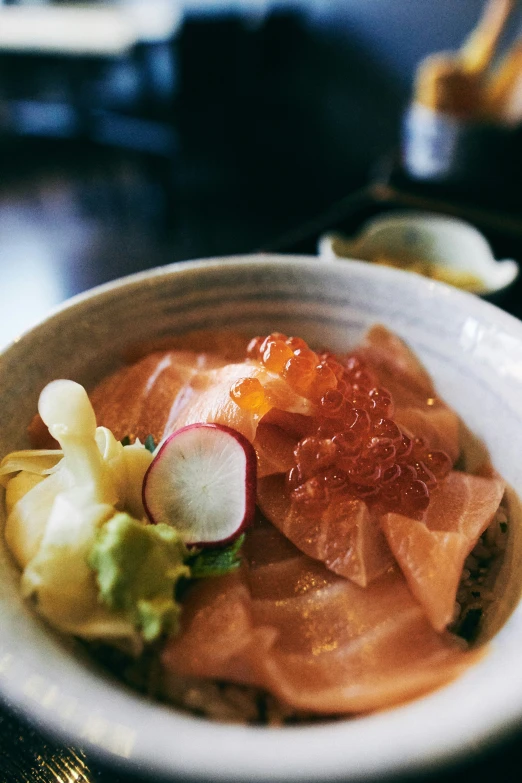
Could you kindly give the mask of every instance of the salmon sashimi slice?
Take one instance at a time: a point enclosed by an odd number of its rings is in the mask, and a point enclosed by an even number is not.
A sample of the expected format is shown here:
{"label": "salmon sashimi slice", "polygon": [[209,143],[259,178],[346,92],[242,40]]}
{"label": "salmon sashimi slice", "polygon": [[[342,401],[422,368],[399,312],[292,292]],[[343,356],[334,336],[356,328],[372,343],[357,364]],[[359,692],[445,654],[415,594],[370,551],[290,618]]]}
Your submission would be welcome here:
{"label": "salmon sashimi slice", "polygon": [[412,592],[423,605],[433,627],[438,631],[442,631],[453,619],[456,595],[464,561],[468,553],[466,536],[456,532],[430,531],[424,523],[398,514],[388,514],[383,519],[383,529],[393,552],[405,575]]}
{"label": "salmon sashimi slice", "polygon": [[396,407],[394,415],[395,422],[411,437],[422,437],[431,449],[445,451],[454,465],[460,455],[460,422],[456,413],[448,407],[439,405],[434,407]]}
{"label": "salmon sashimi slice", "polygon": [[[273,408],[308,417],[312,409],[311,402],[293,391],[283,378],[268,371],[258,362],[227,363],[225,359],[207,354],[200,354],[189,351],[167,351],[150,354],[129,365],[121,367],[99,383],[89,395],[96,414],[98,425],[110,428],[118,440],[128,436],[132,440],[138,438],[143,442],[150,434],[157,443],[176,429],[192,423],[209,422],[230,426],[243,434],[250,442],[254,441],[259,421]],[[245,378],[257,378],[265,390],[267,403],[261,413],[239,407],[229,394],[233,384]],[[34,445],[41,448],[48,444],[43,426],[36,419],[29,429]],[[283,470],[288,459],[283,459]]]}
{"label": "salmon sashimi slice", "polygon": [[340,501],[332,500],[326,508],[311,512],[304,512],[301,504],[296,503],[286,490],[284,477],[279,475],[263,478],[258,483],[258,502],[263,513],[277,528],[305,554],[322,562],[332,571],[364,587],[394,564],[393,556],[380,527],[378,518],[363,501],[357,499]]}
{"label": "salmon sashimi slice", "polygon": [[[174,416],[194,398],[195,392],[192,383],[195,376],[212,368],[219,368],[226,365],[226,360],[214,356],[186,351],[165,351],[152,353],[131,364],[126,364],[102,380],[89,395],[96,413],[98,426],[108,427],[119,441],[127,436],[133,441],[138,438],[143,442],[150,434],[157,443],[162,437],[169,417]],[[43,448],[54,443],[38,414],[29,426],[29,436],[34,447]]]}
{"label": "salmon sashimi slice", "polygon": [[[200,422],[211,422],[229,426],[244,435],[250,442],[254,441],[258,425],[271,408],[307,416],[314,409],[311,402],[293,391],[286,381],[279,376],[268,371],[257,362],[229,364],[217,369],[196,374],[191,384],[195,392],[189,405],[185,405],[181,411],[175,415],[170,415],[166,423],[164,436],[183,426]],[[234,383],[246,378],[254,378],[260,381],[266,396],[266,406],[259,412],[241,408],[232,398],[230,392]]]}
{"label": "salmon sashimi slice", "polygon": [[396,403],[400,402],[405,405],[414,405],[425,402],[429,398],[435,397],[435,390],[432,379],[416,355],[402,339],[382,325],[378,324],[371,327],[366,333],[354,353],[370,365],[377,374],[381,383],[397,398]]}
{"label": "salmon sashimi slice", "polygon": [[[257,623],[266,624],[269,618],[279,632],[274,643],[264,649],[255,648],[257,666],[267,689],[295,708],[322,713],[360,713],[394,706],[449,682],[479,658],[481,653],[465,651],[461,642],[449,634],[441,635],[434,631],[421,608],[412,597],[400,572],[383,575],[363,589],[346,580],[336,580],[294,597],[270,599],[253,599],[253,613]],[[317,583],[317,576],[310,572],[309,563],[303,562],[296,575],[297,584]],[[257,576],[257,595],[261,594],[261,575]],[[266,572],[267,585],[272,583],[275,575]]]}
{"label": "salmon sashimi slice", "polygon": [[458,415],[438,396],[431,377],[411,349],[397,336],[381,325],[375,325],[368,330],[361,344],[354,353],[370,366],[377,376],[380,383],[391,392],[394,403],[394,419],[408,434],[424,438],[431,448],[445,450],[454,463],[460,454],[460,424]]}
{"label": "salmon sashimi slice", "polygon": [[150,354],[133,364],[126,365],[101,381],[89,395],[95,411],[98,425],[108,427],[118,440],[128,436],[132,441],[138,438],[143,442],[151,434],[157,444],[163,437],[168,421],[178,416],[188,406],[192,407],[197,396],[194,382],[197,377],[225,366],[225,360],[187,351],[169,351]]}
{"label": "salmon sashimi slice", "polygon": [[126,364],[131,364],[153,353],[171,351],[188,351],[201,355],[213,356],[224,360],[228,363],[240,362],[244,359],[250,338],[234,330],[228,329],[200,329],[177,335],[169,335],[141,342],[133,345],[125,351],[124,357]]}
{"label": "salmon sashimi slice", "polygon": [[314,431],[314,418],[306,415],[288,412],[274,407],[264,415],[258,425],[253,443],[257,456],[257,474],[259,478],[277,473],[287,473],[295,464],[294,451],[299,440]]}
{"label": "salmon sashimi slice", "polygon": [[256,452],[257,460],[257,476],[260,478],[264,476],[280,473],[287,473],[295,464],[294,451],[298,442],[298,438],[282,428],[274,424],[266,424],[262,421],[258,426],[253,444]]}
{"label": "salmon sashimi slice", "polygon": [[[178,674],[228,681],[240,684],[261,685],[257,673],[252,664],[251,648],[255,638],[248,587],[238,573],[232,573],[227,575],[204,580],[199,589],[193,590],[185,601],[183,606],[181,634],[167,643],[162,655],[162,660],[166,670]],[[272,639],[277,632],[270,627],[268,635]]]}
{"label": "salmon sashimi slice", "polygon": [[242,556],[247,562],[251,570],[267,564],[303,556],[296,546],[259,513],[245,538],[242,548]]}
{"label": "salmon sashimi slice", "polygon": [[425,520],[427,527],[431,530],[451,531],[455,530],[469,538],[473,546],[490,523],[499,506],[504,494],[506,486],[505,481],[497,475],[490,478],[468,474],[457,471],[452,471],[440,486],[440,491],[433,493],[432,501],[427,511]]}
{"label": "salmon sashimi slice", "polygon": [[485,478],[452,471],[434,493],[423,522],[400,515],[391,513],[382,517],[381,524],[391,550],[402,571],[413,594],[424,608],[435,630],[442,631],[453,619],[457,591],[466,558],[491,522],[500,505],[506,485],[499,477]]}
{"label": "salmon sashimi slice", "polygon": [[[253,530],[258,545],[265,539],[271,541],[271,559],[249,561],[248,543],[245,550],[245,561],[242,571],[198,584],[184,607],[182,635],[167,641],[161,656],[162,664],[168,675],[216,677],[233,682],[248,682],[264,688],[294,708],[325,714],[366,712],[398,704],[449,682],[479,658],[482,653],[465,650],[463,643],[450,634],[437,634],[410,592],[399,569],[378,578],[368,587],[362,588],[324,568],[322,564],[298,552],[289,551],[282,535]],[[222,607],[219,621],[214,622],[216,607]],[[283,555],[278,557],[278,543],[282,546]],[[235,607],[228,615],[226,605]]]}
{"label": "salmon sashimi slice", "polygon": [[[272,645],[265,656],[261,649],[262,637],[255,649],[265,688],[296,709],[328,714],[343,713],[363,713],[393,707],[429,692],[448,683],[460,675],[472,664],[479,660],[482,654],[478,651],[463,652],[457,645],[447,646],[420,614],[405,612],[394,620],[395,629],[384,627],[370,633],[368,639],[360,638],[348,648],[328,654],[328,646],[335,646],[335,641],[326,642],[324,648],[318,645],[319,653],[313,655],[285,652]],[[371,654],[365,654],[365,650],[371,650]]]}

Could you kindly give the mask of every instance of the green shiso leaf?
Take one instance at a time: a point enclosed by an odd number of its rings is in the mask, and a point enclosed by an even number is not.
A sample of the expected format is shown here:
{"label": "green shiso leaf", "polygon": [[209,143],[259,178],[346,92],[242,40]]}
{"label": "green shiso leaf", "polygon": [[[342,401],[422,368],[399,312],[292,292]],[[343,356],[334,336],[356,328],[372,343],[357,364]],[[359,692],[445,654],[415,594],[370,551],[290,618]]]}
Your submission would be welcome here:
{"label": "green shiso leaf", "polygon": [[187,563],[190,567],[191,577],[195,579],[211,577],[223,575],[237,569],[241,563],[240,550],[244,541],[245,536],[242,534],[226,547],[202,549],[188,557]]}
{"label": "green shiso leaf", "polygon": [[153,436],[149,434],[146,438],[144,442],[144,445],[146,449],[152,453],[153,453],[156,447],[156,445]]}

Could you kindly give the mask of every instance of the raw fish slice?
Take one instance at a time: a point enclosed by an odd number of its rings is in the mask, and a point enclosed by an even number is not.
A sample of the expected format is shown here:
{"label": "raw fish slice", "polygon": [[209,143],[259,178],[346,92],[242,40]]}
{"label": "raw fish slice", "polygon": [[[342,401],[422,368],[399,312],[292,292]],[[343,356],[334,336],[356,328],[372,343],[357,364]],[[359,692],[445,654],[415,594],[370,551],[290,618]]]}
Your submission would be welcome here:
{"label": "raw fish slice", "polygon": [[310,410],[303,414],[293,412],[277,407],[273,407],[263,416],[262,425],[268,424],[276,426],[285,431],[291,437],[297,441],[302,438],[315,432],[317,428],[317,420],[310,415]]}
{"label": "raw fish slice", "polygon": [[[90,395],[99,424],[112,429],[118,438],[128,434],[143,438],[152,433],[157,441],[183,426],[201,422],[211,422],[233,427],[252,442],[260,419],[274,406],[296,413],[309,414],[311,403],[291,390],[287,383],[255,362],[228,364],[224,360],[210,356],[183,351],[152,354],[131,365],[120,369],[100,383]],[[230,396],[230,389],[236,381],[253,377],[259,379],[267,393],[267,404],[261,413],[240,408]]]}
{"label": "raw fish slice", "polygon": [[125,363],[133,363],[153,352],[180,351],[188,351],[201,355],[216,357],[224,360],[228,363],[242,361],[246,355],[246,351],[250,338],[230,329],[204,329],[191,331],[185,334],[171,335],[142,342],[133,346],[125,352]]}
{"label": "raw fish slice", "polygon": [[383,628],[370,634],[368,639],[361,638],[346,649],[337,650],[333,635],[323,648],[318,646],[316,654],[308,655],[283,651],[273,645],[269,647],[262,636],[255,648],[256,664],[265,688],[295,709],[327,714],[344,713],[363,713],[393,707],[442,687],[460,675],[471,665],[479,660],[482,654],[479,650],[465,652],[454,642],[440,638],[424,617],[412,611],[394,619],[392,628]]}
{"label": "raw fish slice", "polygon": [[[192,384],[196,392],[189,406],[184,407],[178,416],[170,417],[165,428],[165,435],[185,425],[200,422],[214,422],[234,428],[246,437],[250,442],[254,441],[258,424],[271,408],[275,407],[281,410],[301,414],[309,414],[312,409],[312,403],[294,392],[282,378],[265,370],[258,362],[229,364],[221,368],[197,375]],[[258,378],[266,392],[267,401],[265,409],[260,412],[240,408],[230,395],[231,388],[235,382],[245,378]]]}
{"label": "raw fish slice", "polygon": [[[221,577],[216,577],[204,580],[191,591],[188,597],[184,600],[180,635],[167,642],[161,657],[165,670],[180,675],[202,677],[252,685],[261,684],[255,671],[252,667],[250,648],[255,638],[250,595],[242,575],[237,572]],[[275,630],[270,630],[270,640],[275,636]]]}
{"label": "raw fish slice", "polygon": [[[256,604],[258,611],[256,619],[263,624],[269,625],[274,624],[276,618],[284,615],[283,606],[287,606],[288,601],[302,597],[305,602],[317,591],[331,588],[333,585],[342,586],[343,582],[336,575],[324,568],[323,564],[305,556],[297,550],[294,557],[283,558],[273,562],[254,566],[250,565],[246,573],[246,579],[252,599],[262,603]],[[277,602],[278,608],[274,616],[263,615],[263,607],[268,606],[268,602]],[[287,627],[286,631],[288,640],[292,633],[291,629]],[[296,639],[300,638],[301,632],[296,626]],[[333,618],[330,614],[324,621],[331,623]],[[295,612],[295,607],[292,603],[291,613]],[[297,643],[302,645],[302,641]]]}
{"label": "raw fish slice", "polygon": [[460,426],[459,419],[456,413],[448,407],[439,405],[433,407],[396,407],[394,417],[396,423],[411,436],[422,437],[433,450],[442,450],[446,452],[454,465],[460,453]]}
{"label": "raw fish slice", "polygon": [[433,381],[417,357],[406,344],[405,342],[382,325],[375,325],[368,330],[355,352],[377,372],[381,384],[385,386],[397,399],[395,404],[412,405],[425,403],[426,399],[435,396]]}
{"label": "raw fish slice", "polygon": [[248,377],[258,377],[262,372],[257,365],[242,364],[228,364],[218,369],[195,374],[192,380],[191,386],[194,391],[189,405],[173,413],[166,419],[164,431],[165,436],[186,425],[202,422],[217,423],[234,428],[242,434],[251,442],[253,441],[259,417],[251,411],[241,409],[231,398],[230,391],[233,384],[240,379]]}
{"label": "raw fish slice", "polygon": [[[363,712],[398,704],[451,680],[481,654],[464,652],[462,642],[449,634],[439,635],[432,629],[421,608],[411,595],[400,572],[389,572],[364,589],[324,571],[318,576],[319,565],[303,558],[298,568],[293,560],[293,579],[285,575],[286,595],[272,596],[276,568],[289,570],[289,563],[257,571],[253,607],[255,623],[265,626],[270,622],[280,632],[272,645],[264,650],[256,648],[257,665],[269,690],[296,708],[323,712]],[[264,592],[268,598],[259,599]]]}
{"label": "raw fish slice", "polygon": [[257,457],[257,478],[278,473],[287,473],[295,464],[294,450],[299,439],[275,424],[266,424],[262,420],[257,429],[255,438],[253,442]]}
{"label": "raw fish slice", "polygon": [[[102,380],[89,395],[96,413],[98,426],[107,426],[119,440],[128,437],[132,440],[139,438],[142,442],[151,434],[157,443],[162,437],[169,416],[177,414],[195,395],[191,384],[194,376],[211,368],[222,367],[226,361],[218,357],[186,351],[165,351],[149,354],[133,364],[127,364]],[[57,447],[38,414],[29,426],[29,436],[34,448]]]}
{"label": "raw fish slice", "polygon": [[279,530],[259,515],[254,521],[253,525],[246,536],[241,552],[243,557],[252,571],[258,567],[283,560],[292,559],[303,554]]}
{"label": "raw fish slice", "polygon": [[[244,561],[246,566],[244,578],[253,599],[277,601],[279,605],[288,599],[306,595],[333,585],[341,584],[345,581],[326,569],[323,564],[303,554],[269,523],[265,523],[265,530],[260,530],[256,541],[249,542],[248,539],[256,537],[249,531],[243,553]],[[254,544],[269,542],[270,558],[260,559],[254,549]],[[275,538],[268,532],[271,527],[274,531]]]}
{"label": "raw fish slice", "polygon": [[369,329],[355,353],[372,367],[378,376],[379,382],[391,392],[394,402],[394,420],[410,434],[419,437],[423,437],[431,448],[445,450],[454,463],[460,454],[460,428],[458,415],[450,408],[438,396],[431,378],[417,357],[399,337],[379,324]]}
{"label": "raw fish slice", "polygon": [[[452,444],[458,436],[458,416],[438,397],[433,381],[417,357],[405,342],[381,325],[376,325],[369,329],[355,353],[367,363],[377,375],[379,382],[391,392],[394,403],[394,420],[401,424],[401,417],[405,419],[404,426],[408,428],[406,418],[412,415],[417,410],[434,421],[439,413],[440,419],[435,426],[442,426],[443,437]],[[413,432],[417,436],[425,434],[417,429],[426,421],[420,417],[415,421],[411,421]],[[433,428],[429,425],[427,435],[431,434]]]}
{"label": "raw fish slice", "polygon": [[434,628],[441,632],[453,619],[457,591],[466,558],[492,520],[498,508],[504,492],[504,482],[497,478],[483,478],[457,472],[452,472],[434,493],[424,521],[420,522],[398,514],[387,514],[382,518],[381,523],[391,549],[404,574],[412,593],[423,606]]}
{"label": "raw fish slice", "polygon": [[363,588],[393,564],[393,557],[378,523],[378,518],[370,513],[365,503],[359,500],[341,500],[333,499],[325,509],[304,514],[301,506],[292,500],[284,485],[284,476],[270,476],[258,481],[258,502],[266,517],[305,554],[323,562],[332,571],[351,580]]}
{"label": "raw fish slice", "polygon": [[234,682],[249,682],[265,688],[296,709],[311,710],[324,714],[362,712],[392,706],[447,683],[479,658],[480,653],[464,651],[462,643],[449,634],[439,635],[434,631],[408,589],[400,572],[388,573],[364,589],[326,570],[320,563],[300,554],[253,566],[245,563],[244,571],[197,585],[184,608],[182,635],[167,642],[161,657],[164,668],[171,675],[215,677]]}
{"label": "raw fish slice", "polygon": [[[207,358],[191,352],[171,352],[150,354],[134,364],[125,366],[103,380],[89,395],[96,414],[98,425],[105,426],[112,430],[116,438],[121,439],[127,436],[132,440],[138,438],[143,442],[148,435],[152,435],[156,443],[162,439],[168,419],[179,414],[188,403],[192,404],[195,394],[192,384],[195,376],[207,371]],[[212,364],[223,365],[223,360],[213,359]]]}
{"label": "raw fish slice", "polygon": [[279,473],[287,473],[295,464],[294,449],[300,439],[315,432],[317,428],[317,421],[313,416],[290,412],[273,407],[263,417],[258,426],[253,444],[256,450],[258,458],[258,477]]}
{"label": "raw fish slice", "polygon": [[464,534],[474,546],[480,536],[489,525],[499,506],[505,491],[505,481],[497,475],[490,477],[477,476],[457,471],[452,471],[440,486],[439,491],[434,492],[425,520],[427,526],[430,530],[455,531]]}
{"label": "raw fish slice", "polygon": [[396,514],[388,514],[383,518],[382,525],[391,549],[405,576],[413,594],[423,606],[434,629],[441,631],[451,622],[454,612],[456,595],[464,561],[468,553],[467,540],[465,536],[457,532],[430,531],[424,523]]}

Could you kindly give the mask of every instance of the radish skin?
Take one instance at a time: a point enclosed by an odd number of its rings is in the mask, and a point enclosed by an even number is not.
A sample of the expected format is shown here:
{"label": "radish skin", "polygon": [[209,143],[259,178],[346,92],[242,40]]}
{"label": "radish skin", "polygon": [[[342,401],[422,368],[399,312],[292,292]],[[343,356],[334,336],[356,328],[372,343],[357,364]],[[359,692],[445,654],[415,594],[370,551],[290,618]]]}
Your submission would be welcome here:
{"label": "radish skin", "polygon": [[225,545],[245,529],[253,521],[256,496],[256,455],[253,446],[242,434],[227,426],[210,423],[195,423],[182,428],[170,435],[160,447],[145,475],[142,495],[144,508],[149,519],[153,524],[161,522],[177,527],[186,545],[208,546]]}

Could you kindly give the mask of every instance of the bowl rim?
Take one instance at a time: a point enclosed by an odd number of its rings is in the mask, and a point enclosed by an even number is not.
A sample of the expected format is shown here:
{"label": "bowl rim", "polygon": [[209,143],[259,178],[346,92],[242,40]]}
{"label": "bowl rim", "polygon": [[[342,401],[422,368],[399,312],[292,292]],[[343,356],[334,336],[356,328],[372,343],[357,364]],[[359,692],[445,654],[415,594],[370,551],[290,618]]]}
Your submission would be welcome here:
{"label": "bowl rim", "polygon": [[[493,743],[513,729],[522,716],[522,671],[498,692],[499,672],[485,684],[492,703],[487,720],[479,706],[484,696],[483,690],[466,705],[461,697],[480,681],[481,662],[451,685],[406,705],[382,712],[336,723],[278,729],[267,727],[225,726],[178,713],[174,710],[130,696],[138,722],[142,719],[165,721],[178,733],[179,753],[174,767],[171,754],[151,758],[151,753],[140,748],[134,756],[116,758],[120,767],[161,778],[172,775],[228,781],[252,780],[312,781],[345,779],[348,774],[367,779],[380,775],[424,770],[459,758],[474,749]],[[21,340],[31,340],[43,325],[74,311],[79,306],[94,299],[119,294],[132,286],[153,285],[163,278],[185,274],[197,276],[199,271],[215,269],[218,276],[222,270],[280,265],[318,269],[317,256],[260,253],[177,262],[136,273],[108,282],[72,297],[51,310],[47,317],[15,339],[0,352],[0,357],[15,349]],[[522,344],[522,322],[475,295],[417,276],[400,270],[368,265],[365,261],[349,260],[344,268],[366,278],[381,278],[386,281],[407,280],[411,290],[436,292],[448,300],[466,307],[470,315],[486,313],[497,323],[514,333]],[[18,681],[0,676],[0,690],[10,706],[21,710],[29,720],[61,740],[79,745],[111,765],[116,757],[86,737],[80,737],[75,728],[64,724],[60,716],[49,711],[44,703],[20,698],[20,683],[30,674],[22,661],[17,670]],[[432,708],[449,710],[445,721],[433,723],[429,713]],[[122,706],[129,699],[118,685],[111,697]],[[380,738],[381,745],[368,747],[368,736]],[[202,754],[195,760],[191,751],[195,740]],[[457,700],[447,700],[450,688]],[[430,728],[430,739],[426,744],[426,725]],[[416,746],[419,752],[412,758],[411,749]],[[221,755],[222,766],[216,766],[216,758]]]}
{"label": "bowl rim", "polygon": [[[302,265],[312,268],[317,267],[321,262],[321,257],[316,254],[267,252],[262,251],[177,261],[136,272],[107,281],[71,296],[50,308],[45,316],[35,323],[30,325],[6,343],[0,345],[0,359],[23,339],[28,338],[45,324],[65,314],[70,310],[99,296],[107,296],[120,289],[154,281],[158,278],[168,277],[182,272],[195,273],[203,269],[223,269],[237,267],[243,265],[247,267],[287,263],[291,266]],[[522,321],[495,304],[470,292],[442,282],[411,273],[400,268],[373,265],[362,259],[344,257],[342,266],[352,268],[370,276],[408,279],[411,287],[426,290],[426,286],[446,297],[466,298],[468,308],[490,308],[496,319],[504,321],[505,325],[515,329],[522,328]]]}

